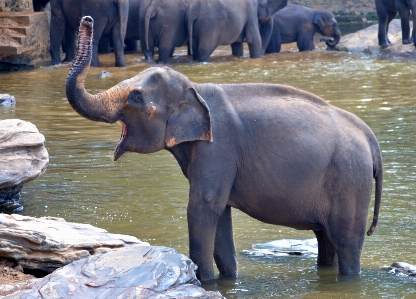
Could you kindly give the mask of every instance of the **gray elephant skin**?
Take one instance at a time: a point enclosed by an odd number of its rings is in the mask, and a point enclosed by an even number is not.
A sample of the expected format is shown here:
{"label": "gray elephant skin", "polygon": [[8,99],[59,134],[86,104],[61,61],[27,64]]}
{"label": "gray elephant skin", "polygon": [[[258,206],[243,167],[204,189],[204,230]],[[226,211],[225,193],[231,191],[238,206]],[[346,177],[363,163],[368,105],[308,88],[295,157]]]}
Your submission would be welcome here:
{"label": "gray elephant skin", "polygon": [[115,161],[125,152],[151,153],[166,149],[174,155],[190,185],[187,211],[190,257],[198,266],[198,278],[205,281],[214,279],[213,258],[221,275],[235,277],[238,271],[232,229],[231,208],[236,208],[263,222],[314,231],[318,241],[318,266],[338,266],[340,274],[355,275],[360,274],[360,258],[365,235],[373,183],[375,179],[375,196],[374,219],[366,235],[371,235],[376,227],[381,200],[383,171],[381,152],[375,135],[365,123],[353,114],[333,106],[313,94],[284,85],[262,84],[197,84],[190,81],[183,75],[167,67],[151,67],[97,95],[91,95],[84,89],[84,81],[89,68],[93,19],[85,18],[81,21],[77,54],[66,81],[66,95],[71,106],[81,115],[91,120],[112,123],[119,121],[122,126],[122,134],[114,154]]}
{"label": "gray elephant skin", "polygon": [[126,35],[126,31],[129,11],[129,0],[79,0],[75,1],[71,0],[51,0],[50,51],[52,60],[52,64],[61,64],[60,48],[65,34],[65,50],[66,56],[64,62],[72,62],[75,55],[75,47],[76,35],[81,18],[87,15],[93,17],[96,22],[93,43],[94,45],[91,65],[97,67],[100,65],[98,55],[98,45],[102,34],[110,34],[114,49],[115,55],[115,66],[123,67],[126,65],[124,57],[124,40]]}
{"label": "gray elephant skin", "polygon": [[140,40],[141,48],[147,62],[154,62],[154,48],[158,46],[159,52],[159,62],[166,63],[171,55],[172,57],[175,47],[183,46],[188,40],[188,35],[186,21],[187,10],[191,0],[143,0],[140,6],[140,15],[138,28],[140,33]]}
{"label": "gray elephant skin", "polygon": [[259,58],[264,54],[272,33],[273,23],[273,14],[287,5],[287,0],[243,0],[237,1],[238,6],[234,0],[195,0],[190,4],[187,15],[188,33],[190,39],[189,44],[193,59],[202,62],[207,62],[210,56],[219,45],[226,45],[230,44],[232,49],[232,55],[242,57],[243,55],[243,42],[246,41],[248,45],[251,58]]}
{"label": "gray elephant skin", "polygon": [[[376,10],[379,22],[378,39],[380,47],[387,47],[390,43],[388,36],[388,30],[390,22],[395,18],[398,12],[401,20],[402,36],[402,44],[409,44],[413,42],[416,47],[416,33],[415,29],[416,23],[416,0],[375,0]],[[410,32],[410,27],[409,23],[410,19],[410,13],[412,16],[413,26],[412,35]]]}
{"label": "gray elephant skin", "polygon": [[273,15],[274,21],[273,32],[266,50],[266,53],[271,53],[280,52],[281,48],[281,44],[288,43],[297,42],[298,51],[310,51],[315,49],[314,34],[319,33],[326,37],[332,37],[334,40],[326,40],[327,47],[333,47],[339,43],[341,35],[337,22],[333,14],[326,10],[318,10],[299,5],[290,4]]}

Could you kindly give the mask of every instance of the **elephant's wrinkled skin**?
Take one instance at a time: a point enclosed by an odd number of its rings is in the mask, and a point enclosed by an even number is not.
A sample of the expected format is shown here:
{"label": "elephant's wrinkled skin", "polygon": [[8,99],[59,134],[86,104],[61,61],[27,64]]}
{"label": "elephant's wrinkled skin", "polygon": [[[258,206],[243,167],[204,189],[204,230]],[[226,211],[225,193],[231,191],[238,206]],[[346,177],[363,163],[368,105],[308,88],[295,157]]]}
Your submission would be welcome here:
{"label": "elephant's wrinkled skin", "polygon": [[297,42],[297,44],[299,51],[309,51],[315,49],[314,34],[317,32],[324,36],[333,38],[333,40],[327,40],[326,43],[328,47],[333,47],[339,43],[341,36],[336,20],[333,14],[326,10],[318,10],[299,5],[290,4],[273,15],[274,21],[273,31],[266,53],[280,52],[281,44],[286,43]]}
{"label": "elephant's wrinkled skin", "polygon": [[[375,0],[376,10],[378,17],[379,22],[378,37],[379,45],[382,47],[387,47],[390,43],[388,36],[388,29],[390,22],[394,19],[398,12],[401,20],[402,36],[402,44],[409,44],[413,42],[416,47],[416,33],[415,29],[416,23],[416,0]],[[410,19],[410,14],[412,14],[413,27],[412,34],[410,32],[410,27],[409,23]]]}
{"label": "elephant's wrinkled skin", "polygon": [[154,62],[154,48],[158,46],[159,52],[159,62],[167,63],[169,57],[173,54],[175,47],[183,46],[187,42],[188,38],[186,19],[187,10],[191,0],[143,0],[140,6],[140,11],[139,26],[141,48],[146,60],[150,62]]}
{"label": "elephant's wrinkled skin", "polygon": [[125,152],[150,153],[165,149],[173,154],[190,184],[189,202],[187,212],[189,235],[190,257],[198,266],[198,277],[204,281],[214,279],[213,257],[221,275],[236,276],[237,264],[232,232],[231,208],[236,208],[263,222],[314,231],[318,240],[318,265],[338,265],[340,274],[359,274],[361,252],[365,236],[368,212],[374,178],[376,183],[374,217],[372,225],[366,234],[371,235],[376,227],[381,200],[383,171],[381,153],[377,140],[370,128],[355,115],[330,105],[317,96],[288,86],[267,84],[194,84],[181,74],[169,68],[153,67],[97,95],[91,95],[84,89],[84,81],[89,69],[92,27],[92,19],[84,18],[80,26],[80,39],[77,56],[66,82],[66,92],[69,103],[81,115],[91,120],[112,123],[120,121],[122,125],[122,135],[114,155],[115,161]]}
{"label": "elephant's wrinkled skin", "polygon": [[195,0],[190,3],[187,15],[187,20],[190,50],[194,59],[203,62],[207,62],[210,56],[219,45],[226,45],[230,44],[232,49],[232,55],[242,57],[243,55],[243,41],[247,42],[251,58],[259,58],[264,54],[272,33],[273,23],[273,14],[287,5],[287,0],[242,0],[238,1],[230,0]]}

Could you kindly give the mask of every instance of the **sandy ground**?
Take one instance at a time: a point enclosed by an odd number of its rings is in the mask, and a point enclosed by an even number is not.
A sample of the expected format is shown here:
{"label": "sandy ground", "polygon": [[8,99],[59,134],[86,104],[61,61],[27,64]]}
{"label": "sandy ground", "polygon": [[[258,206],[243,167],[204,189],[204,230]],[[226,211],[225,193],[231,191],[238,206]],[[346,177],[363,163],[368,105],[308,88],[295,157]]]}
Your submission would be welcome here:
{"label": "sandy ground", "polygon": [[25,274],[24,275],[23,270],[20,265],[16,265],[12,262],[2,258],[0,258],[0,285],[5,284],[14,284],[26,281],[35,278],[33,275]]}

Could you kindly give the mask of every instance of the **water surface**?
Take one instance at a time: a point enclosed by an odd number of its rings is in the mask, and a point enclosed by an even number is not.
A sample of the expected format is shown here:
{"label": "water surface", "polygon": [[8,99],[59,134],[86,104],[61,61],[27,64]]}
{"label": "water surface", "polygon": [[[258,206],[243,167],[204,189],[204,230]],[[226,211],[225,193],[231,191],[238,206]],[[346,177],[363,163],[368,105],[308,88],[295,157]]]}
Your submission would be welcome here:
{"label": "water surface", "polygon": [[[241,254],[243,250],[249,249],[255,244],[285,238],[314,238],[314,233],[261,223],[236,210],[233,211],[234,233],[239,265],[239,277],[235,280],[222,279],[203,287],[220,291],[226,298],[416,298],[416,283],[414,279],[390,274],[383,268],[398,260],[416,264],[415,185],[416,170],[415,165],[415,75],[414,62],[405,60],[385,60],[337,52],[318,51],[307,53],[284,53],[267,55],[260,59],[243,59],[217,55],[207,64],[190,63],[189,59],[181,57],[173,60],[172,66],[196,82],[227,83],[257,82],[287,84],[314,93],[336,106],[352,112],[361,118],[371,127],[378,138],[383,152],[385,174],[383,199],[379,224],[374,235],[366,238],[362,256],[362,276],[358,279],[340,279],[335,269],[317,270],[314,257],[296,256],[269,258],[254,257]],[[186,218],[186,209],[189,186],[174,158],[166,151],[148,155],[128,153],[115,163],[111,159],[121,132],[121,125],[92,122],[77,115],[67,102],[64,89],[69,65],[53,69],[40,69],[35,71],[0,74],[0,93],[8,93],[16,96],[17,106],[9,108],[0,108],[0,119],[17,118],[34,123],[46,138],[50,161],[46,173],[24,186],[21,201],[25,208],[22,214],[36,217],[47,216],[62,217],[69,221],[87,223],[106,229],[111,232],[132,235],[152,244],[172,247],[188,255],[188,240]],[[150,65],[139,61],[140,54],[127,55],[128,68],[113,68],[113,54],[100,56],[103,67],[91,69],[87,78],[86,87],[90,93],[98,93],[125,79],[130,78]],[[100,79],[97,74],[104,69],[113,73],[112,77]],[[368,226],[372,219],[372,200]]]}

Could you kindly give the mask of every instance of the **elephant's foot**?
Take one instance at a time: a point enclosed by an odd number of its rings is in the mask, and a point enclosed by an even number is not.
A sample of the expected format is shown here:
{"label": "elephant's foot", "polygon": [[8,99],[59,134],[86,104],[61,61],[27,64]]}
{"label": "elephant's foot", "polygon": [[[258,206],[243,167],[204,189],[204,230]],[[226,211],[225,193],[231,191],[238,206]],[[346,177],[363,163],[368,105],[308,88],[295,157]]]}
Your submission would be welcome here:
{"label": "elephant's foot", "polygon": [[404,39],[402,40],[402,44],[411,44],[412,42],[412,41],[409,37],[408,39]]}

